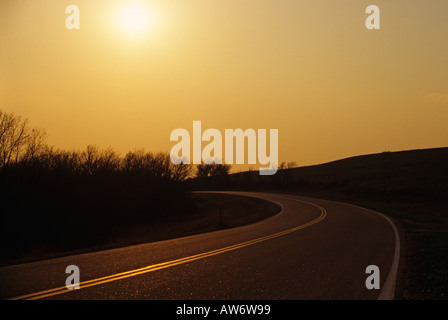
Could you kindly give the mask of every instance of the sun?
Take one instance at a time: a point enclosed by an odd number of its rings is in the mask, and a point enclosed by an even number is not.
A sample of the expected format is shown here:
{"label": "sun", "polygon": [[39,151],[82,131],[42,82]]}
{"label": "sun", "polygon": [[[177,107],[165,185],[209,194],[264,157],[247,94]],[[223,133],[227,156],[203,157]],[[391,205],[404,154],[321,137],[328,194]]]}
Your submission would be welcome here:
{"label": "sun", "polygon": [[121,29],[127,33],[133,35],[137,34],[141,34],[147,32],[150,28],[153,18],[150,11],[148,7],[141,3],[137,2],[138,3],[128,3],[122,6],[119,11],[119,24]]}

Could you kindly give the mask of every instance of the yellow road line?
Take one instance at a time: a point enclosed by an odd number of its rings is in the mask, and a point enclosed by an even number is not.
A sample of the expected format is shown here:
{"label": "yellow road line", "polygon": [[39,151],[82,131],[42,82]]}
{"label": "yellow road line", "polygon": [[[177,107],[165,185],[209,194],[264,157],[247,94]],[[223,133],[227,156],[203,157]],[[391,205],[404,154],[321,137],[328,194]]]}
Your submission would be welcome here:
{"label": "yellow road line", "polygon": [[10,299],[11,300],[22,300],[20,299],[35,300],[40,299],[73,291],[114,281],[147,273],[167,268],[197,260],[248,246],[275,238],[294,232],[312,225],[321,221],[326,217],[326,210],[322,207],[313,203],[294,199],[287,199],[289,200],[296,201],[312,205],[321,210],[321,215],[317,218],[299,226],[286,230],[234,245],[183,258],[156,264],[128,271],[107,276],[86,281],[79,283],[79,289],[69,289],[65,286],[42,291],[21,296]]}

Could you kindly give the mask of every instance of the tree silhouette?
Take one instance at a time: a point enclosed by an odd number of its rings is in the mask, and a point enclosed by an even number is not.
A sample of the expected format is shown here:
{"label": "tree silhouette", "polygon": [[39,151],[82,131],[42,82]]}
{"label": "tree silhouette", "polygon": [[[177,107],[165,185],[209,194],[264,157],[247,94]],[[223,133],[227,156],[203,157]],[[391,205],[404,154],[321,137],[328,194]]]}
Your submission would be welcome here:
{"label": "tree silhouette", "polygon": [[5,169],[13,162],[17,162],[22,154],[30,136],[30,129],[27,120],[24,120],[19,116],[13,114],[9,114],[0,110],[0,167]]}
{"label": "tree silhouette", "polygon": [[197,177],[222,176],[226,176],[230,173],[231,166],[226,164],[217,164],[213,162],[209,164],[202,162],[202,163],[197,165],[196,168],[197,169],[196,174]]}

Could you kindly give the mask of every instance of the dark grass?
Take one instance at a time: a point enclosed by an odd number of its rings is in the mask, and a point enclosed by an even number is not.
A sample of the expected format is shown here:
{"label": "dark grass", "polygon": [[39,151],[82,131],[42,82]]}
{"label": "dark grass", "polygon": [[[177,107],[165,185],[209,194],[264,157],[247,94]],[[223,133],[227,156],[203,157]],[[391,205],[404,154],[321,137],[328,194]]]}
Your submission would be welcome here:
{"label": "dark grass", "polygon": [[414,248],[408,254],[409,263],[406,272],[402,275],[404,284],[404,289],[402,293],[402,299],[448,300],[448,230],[422,230],[416,229],[407,233],[407,243]]}
{"label": "dark grass", "polygon": [[[3,251],[0,261],[1,266],[42,260],[70,255],[145,243],[165,240],[246,225],[268,218],[280,212],[281,207],[265,200],[247,197],[222,194],[189,194],[182,204],[187,204],[185,208],[178,206],[176,212],[169,212],[169,214],[155,214],[147,213],[154,217],[153,219],[137,220],[126,220],[126,216],[121,217],[118,223],[97,225],[95,230],[88,226],[89,220],[79,221],[76,225],[76,231],[70,227],[64,232],[71,232],[72,240],[61,244],[61,238],[54,237],[49,239],[44,233],[39,238],[39,233],[35,233],[33,245],[23,242],[15,243],[16,250]],[[60,230],[64,230],[64,224],[59,225],[55,221],[53,225]],[[107,216],[107,212],[102,212],[102,216]],[[161,207],[158,211],[165,211]],[[9,246],[12,243],[4,243]]]}
{"label": "dark grass", "polygon": [[271,202],[264,200],[255,198],[225,194],[215,194],[211,193],[207,194],[200,193],[191,195],[197,204],[198,211],[201,215],[206,217],[214,227],[216,229],[232,228],[250,224],[267,218],[281,211],[281,207]]}

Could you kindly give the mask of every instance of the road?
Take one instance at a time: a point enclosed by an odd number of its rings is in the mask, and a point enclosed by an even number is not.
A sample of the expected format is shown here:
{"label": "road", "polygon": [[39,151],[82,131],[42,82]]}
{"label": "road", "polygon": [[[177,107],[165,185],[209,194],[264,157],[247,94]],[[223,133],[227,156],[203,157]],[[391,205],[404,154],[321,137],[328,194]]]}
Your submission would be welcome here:
{"label": "road", "polygon": [[[236,195],[253,196],[274,202],[282,206],[282,212],[272,217],[248,226],[157,242],[0,268],[0,299],[157,299],[169,300],[206,299],[243,300],[258,299],[263,300],[278,299],[287,300],[304,299],[308,300],[333,299],[393,299],[400,246],[397,230],[388,218],[378,213],[348,204],[290,195],[265,193],[229,192]],[[66,269],[70,265],[77,265],[80,271],[80,289],[69,290],[65,287]],[[368,276],[365,269],[370,265],[377,265],[380,271],[380,289],[367,289],[365,283]]]}

